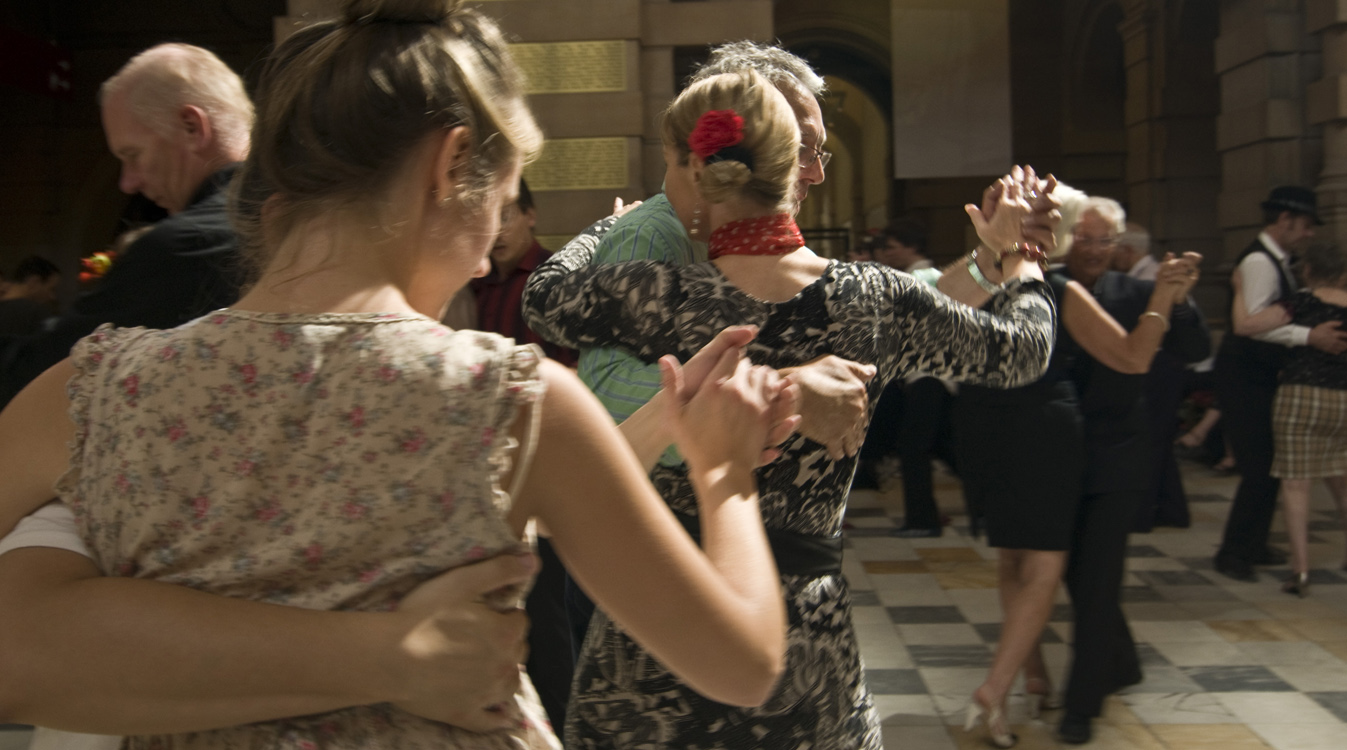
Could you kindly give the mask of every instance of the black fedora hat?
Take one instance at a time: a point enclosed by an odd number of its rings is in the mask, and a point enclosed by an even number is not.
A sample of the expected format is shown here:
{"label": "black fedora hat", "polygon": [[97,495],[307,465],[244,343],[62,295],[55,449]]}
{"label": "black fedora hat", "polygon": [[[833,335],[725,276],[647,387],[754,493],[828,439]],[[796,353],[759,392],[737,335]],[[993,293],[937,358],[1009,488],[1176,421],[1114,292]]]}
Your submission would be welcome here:
{"label": "black fedora hat", "polygon": [[1308,215],[1318,225],[1324,224],[1317,212],[1317,197],[1315,191],[1299,186],[1280,186],[1273,189],[1266,200],[1260,204],[1263,211],[1290,211],[1296,213]]}

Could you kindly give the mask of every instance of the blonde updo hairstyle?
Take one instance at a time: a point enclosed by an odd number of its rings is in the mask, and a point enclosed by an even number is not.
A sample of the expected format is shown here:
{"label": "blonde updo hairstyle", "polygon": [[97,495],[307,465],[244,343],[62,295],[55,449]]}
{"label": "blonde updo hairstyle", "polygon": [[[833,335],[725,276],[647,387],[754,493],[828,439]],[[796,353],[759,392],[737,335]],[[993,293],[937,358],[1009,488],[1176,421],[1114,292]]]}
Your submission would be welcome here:
{"label": "blonde updo hairstyle", "polygon": [[540,149],[542,136],[524,101],[522,78],[495,23],[472,10],[460,8],[461,0],[346,0],[341,19],[303,28],[281,43],[269,59],[261,77],[252,150],[232,188],[231,209],[235,225],[258,272],[270,261],[269,252],[302,221],[335,210],[376,211],[375,220],[388,226],[380,212],[389,208],[381,198],[416,148],[430,135],[465,125],[470,131],[470,153],[461,184],[463,199],[474,205],[495,185],[501,171],[519,157],[530,158]]}
{"label": "blonde updo hairstyle", "polygon": [[678,96],[663,114],[662,137],[665,144],[677,150],[680,164],[686,164],[691,153],[689,138],[702,114],[714,110],[732,110],[743,118],[743,141],[738,145],[752,155],[752,168],[741,161],[728,159],[706,163],[699,185],[702,198],[713,205],[738,197],[748,197],[765,206],[785,210],[792,199],[799,166],[800,135],[797,120],[788,102],[778,89],[757,72],[751,70],[712,76],[693,83]]}

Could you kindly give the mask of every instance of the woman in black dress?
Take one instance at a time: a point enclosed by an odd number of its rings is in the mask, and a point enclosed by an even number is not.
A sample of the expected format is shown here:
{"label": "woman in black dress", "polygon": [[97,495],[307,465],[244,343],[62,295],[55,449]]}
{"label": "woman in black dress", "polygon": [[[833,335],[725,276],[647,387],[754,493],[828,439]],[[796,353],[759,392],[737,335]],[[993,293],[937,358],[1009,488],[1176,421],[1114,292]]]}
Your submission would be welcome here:
{"label": "woman in black dress", "polygon": [[[968,729],[983,712],[993,744],[1008,748],[1016,742],[1004,715],[1004,703],[1017,673],[1023,668],[1030,714],[1054,704],[1038,640],[1049,618],[1057,586],[1067,568],[1067,549],[1074,554],[1067,580],[1077,602],[1076,654],[1089,642],[1110,654],[1113,634],[1131,644],[1117,602],[1128,521],[1106,522],[1099,509],[1135,508],[1135,501],[1098,503],[1094,495],[1140,476],[1139,487],[1145,489],[1144,412],[1138,429],[1133,423],[1140,403],[1139,382],[1161,344],[1170,345],[1187,327],[1169,333],[1172,308],[1176,323],[1194,315],[1183,301],[1196,278],[1199,255],[1165,262],[1153,291],[1145,281],[1128,300],[1135,309],[1110,307],[1089,291],[1107,270],[1112,247],[1125,222],[1120,206],[1106,199],[1092,199],[1062,185],[1055,192],[1063,202],[1063,215],[1079,217],[1064,269],[1046,275],[1062,320],[1048,372],[1033,384],[1003,392],[965,386],[955,407],[956,438],[961,455],[985,457],[967,465],[962,477],[970,505],[984,518],[990,545],[998,549],[1003,619],[1001,635],[987,680],[975,692],[969,710]],[[1067,700],[1068,715],[1097,716],[1102,695],[1095,696],[1073,669]],[[1026,430],[1034,430],[1033,446],[1015,451]],[[947,289],[966,301],[977,302],[965,289]],[[977,272],[994,279],[995,270],[983,262]],[[1083,535],[1099,548],[1080,551]],[[1102,381],[1123,380],[1116,392]],[[1077,662],[1080,668],[1092,668],[1090,658]],[[1090,583],[1078,591],[1072,578]],[[1091,635],[1104,631],[1112,635],[1106,639]],[[1119,322],[1133,323],[1130,334]]]}

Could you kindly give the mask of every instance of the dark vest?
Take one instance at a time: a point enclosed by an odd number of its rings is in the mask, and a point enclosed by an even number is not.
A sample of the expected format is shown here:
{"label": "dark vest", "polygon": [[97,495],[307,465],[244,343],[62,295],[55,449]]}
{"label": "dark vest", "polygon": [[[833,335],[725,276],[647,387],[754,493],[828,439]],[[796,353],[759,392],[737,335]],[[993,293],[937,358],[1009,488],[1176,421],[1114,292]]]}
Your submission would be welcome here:
{"label": "dark vest", "polygon": [[[1249,381],[1275,386],[1280,371],[1287,361],[1291,351],[1289,347],[1237,335],[1231,331],[1224,336],[1218,356],[1224,366],[1236,367]],[[1294,280],[1288,275],[1284,267],[1260,241],[1256,241],[1239,255],[1235,263],[1236,270],[1245,258],[1254,253],[1262,253],[1271,260],[1277,270],[1280,292],[1277,302],[1290,298],[1298,287]]]}

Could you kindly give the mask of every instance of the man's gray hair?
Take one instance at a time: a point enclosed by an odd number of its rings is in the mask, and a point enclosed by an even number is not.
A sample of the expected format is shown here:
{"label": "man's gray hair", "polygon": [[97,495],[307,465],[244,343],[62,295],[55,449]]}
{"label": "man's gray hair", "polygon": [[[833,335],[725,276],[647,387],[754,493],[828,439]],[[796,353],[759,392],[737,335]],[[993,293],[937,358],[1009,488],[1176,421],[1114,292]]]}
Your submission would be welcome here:
{"label": "man's gray hair", "polygon": [[725,43],[713,48],[707,62],[696,70],[691,78],[690,83],[721,74],[740,72],[751,69],[761,75],[779,89],[788,87],[799,89],[819,99],[826,91],[826,82],[805,60],[779,46],[762,44],[748,40]]}
{"label": "man's gray hair", "polygon": [[102,104],[119,92],[125,92],[130,111],[141,123],[161,134],[170,132],[180,109],[187,105],[200,107],[208,116],[217,139],[230,152],[247,151],[254,110],[240,77],[213,53],[200,47],[177,43],[168,43],[155,46],[138,54],[99,87],[98,101]]}
{"label": "man's gray hair", "polygon": [[1117,235],[1125,231],[1127,214],[1119,202],[1110,198],[1089,195],[1064,183],[1059,183],[1053,194],[1059,201],[1061,218],[1054,232],[1057,246],[1051,257],[1055,260],[1064,257],[1070,249],[1073,238],[1073,230],[1085,213],[1093,211],[1109,224]]}

